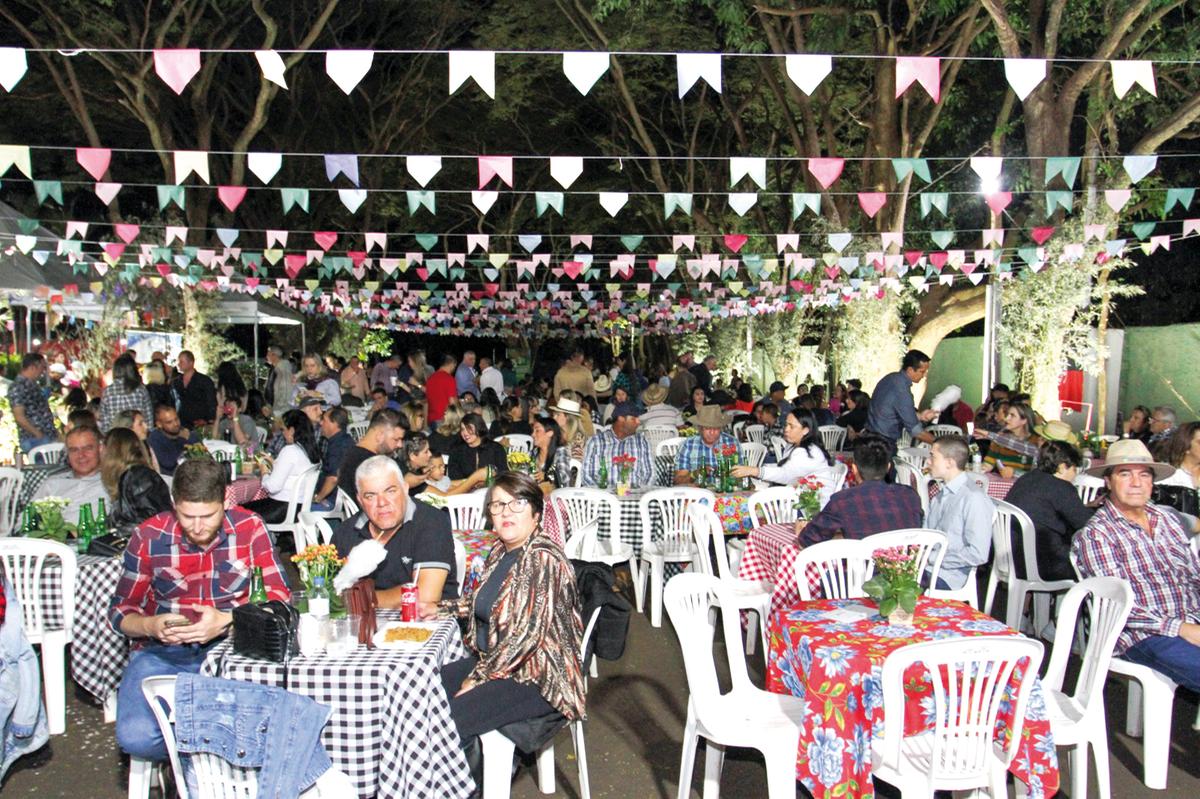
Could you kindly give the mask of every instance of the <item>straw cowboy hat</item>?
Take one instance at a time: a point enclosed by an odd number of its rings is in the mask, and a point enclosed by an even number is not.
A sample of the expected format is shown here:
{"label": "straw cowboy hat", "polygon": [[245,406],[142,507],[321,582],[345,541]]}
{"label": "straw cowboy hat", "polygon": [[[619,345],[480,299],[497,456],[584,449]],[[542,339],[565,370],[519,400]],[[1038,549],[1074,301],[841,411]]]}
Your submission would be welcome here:
{"label": "straw cowboy hat", "polygon": [[580,402],[566,398],[558,398],[557,404],[549,406],[548,410],[551,412],[561,412],[565,414],[578,417],[582,416]]}
{"label": "straw cowboy hat", "polygon": [[1046,441],[1058,441],[1068,443],[1078,448],[1079,443],[1077,434],[1073,431],[1067,423],[1057,420],[1052,420],[1034,426],[1033,432]]}
{"label": "straw cowboy hat", "polygon": [[723,429],[726,425],[726,417],[719,405],[703,405],[699,411],[691,418],[692,424],[698,428],[710,428]]}
{"label": "straw cowboy hat", "polygon": [[1130,465],[1144,466],[1152,470],[1155,482],[1171,476],[1176,471],[1175,467],[1159,462],[1154,461],[1153,457],[1144,443],[1135,439],[1124,439],[1113,443],[1108,449],[1105,464],[1087,469],[1086,474],[1095,477],[1104,477],[1107,471],[1116,467]]}
{"label": "straw cowboy hat", "polygon": [[603,374],[595,379],[594,384],[594,389],[597,394],[607,394],[611,392],[612,388],[612,382],[610,376]]}
{"label": "straw cowboy hat", "polygon": [[658,384],[653,384],[646,388],[642,395],[643,403],[648,406],[662,403],[666,400],[668,393],[668,389]]}

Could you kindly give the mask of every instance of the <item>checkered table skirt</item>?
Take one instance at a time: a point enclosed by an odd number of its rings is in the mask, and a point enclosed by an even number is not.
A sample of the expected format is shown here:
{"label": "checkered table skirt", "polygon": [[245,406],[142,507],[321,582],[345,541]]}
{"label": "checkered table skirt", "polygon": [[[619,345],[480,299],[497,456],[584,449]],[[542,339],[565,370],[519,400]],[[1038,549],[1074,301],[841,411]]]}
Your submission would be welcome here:
{"label": "checkered table skirt", "polygon": [[[76,609],[73,630],[72,657],[72,676],[75,682],[103,702],[118,686],[128,659],[128,639],[114,630],[107,619],[110,601],[121,574],[121,558],[77,555]],[[44,568],[40,600],[47,625],[54,629],[62,629],[62,574],[57,562],[51,561]]]}
{"label": "checkered table skirt", "polygon": [[[987,475],[987,494],[994,499],[1005,500],[1009,491],[1015,482],[1017,478],[1004,478],[997,475]],[[937,495],[941,489],[941,482],[933,481],[930,485],[929,491],[931,499]]]}
{"label": "checkered table skirt", "polygon": [[[344,658],[299,657],[292,660],[286,674],[282,665],[231,654],[228,642],[217,646],[209,654],[201,670],[205,674],[284,687],[333,709],[321,738],[334,766],[349,775],[361,797],[388,799],[451,799],[469,796],[474,787],[439,675],[441,665],[466,656],[457,624],[445,619],[429,641],[419,649],[369,650],[363,646]],[[398,611],[378,611],[379,625],[399,619]]]}
{"label": "checkered table skirt", "polygon": [[770,608],[772,613],[793,606],[801,600],[796,581],[794,563],[799,551],[795,545],[794,523],[766,524],[753,529],[747,539],[746,547],[739,564],[737,576],[741,579],[755,581],[764,580],[771,581],[774,585]]}

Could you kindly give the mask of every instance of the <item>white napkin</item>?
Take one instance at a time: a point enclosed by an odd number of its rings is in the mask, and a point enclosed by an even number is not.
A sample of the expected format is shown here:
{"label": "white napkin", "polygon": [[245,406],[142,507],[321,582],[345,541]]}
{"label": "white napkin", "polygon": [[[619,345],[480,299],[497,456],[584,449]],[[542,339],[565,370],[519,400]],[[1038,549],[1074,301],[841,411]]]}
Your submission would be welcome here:
{"label": "white napkin", "polygon": [[351,549],[346,562],[334,580],[334,588],[336,592],[340,593],[348,589],[358,580],[371,574],[385,560],[387,552],[385,547],[376,540],[367,540],[361,542]]}
{"label": "white napkin", "polygon": [[948,407],[961,399],[962,393],[961,388],[955,385],[949,385],[940,392],[931,400],[930,407],[940,413]]}

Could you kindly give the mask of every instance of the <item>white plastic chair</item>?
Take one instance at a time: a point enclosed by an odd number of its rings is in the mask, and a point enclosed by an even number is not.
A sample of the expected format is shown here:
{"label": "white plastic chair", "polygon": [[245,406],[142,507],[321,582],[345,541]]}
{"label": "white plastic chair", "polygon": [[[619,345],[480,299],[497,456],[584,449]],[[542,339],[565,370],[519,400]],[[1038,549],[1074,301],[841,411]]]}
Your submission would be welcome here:
{"label": "white plastic chair", "polygon": [[661,442],[678,437],[678,431],[675,427],[662,425],[651,425],[644,428],[640,428],[639,431],[647,440],[650,446],[651,452],[657,453],[658,446]]}
{"label": "white plastic chair", "polygon": [[326,518],[311,512],[301,512],[298,518],[298,527],[299,533],[295,534],[299,540],[296,541],[297,552],[307,545],[322,544],[329,544],[332,540],[333,530]]}
{"label": "white plastic chair", "polygon": [[768,524],[787,523],[795,522],[799,516],[795,506],[797,496],[796,491],[788,486],[773,486],[756,491],[747,498],[748,514],[756,526]]}
{"label": "white plastic chair", "polygon": [[506,442],[507,452],[522,452],[529,455],[533,452],[534,444],[532,436],[523,434],[509,434],[504,437]]}
{"label": "white plastic chair", "polygon": [[[1041,595],[1034,597],[1033,632],[1036,637],[1049,621],[1049,594],[1067,590],[1075,584],[1075,580],[1048,581],[1040,577],[1036,556],[1036,534],[1033,522],[1021,509],[1005,501],[992,499],[995,507],[992,525],[993,562],[985,599],[985,612],[990,616],[998,583],[1005,582],[1007,593],[1005,623],[1016,630],[1020,630],[1026,594],[1033,592]],[[1025,563],[1026,579],[1017,578],[1011,546],[1010,528],[1015,520]]]}
{"label": "white plastic chair", "polygon": [[747,442],[739,445],[740,456],[743,464],[756,467],[761,467],[765,461],[767,453],[767,449],[766,445],[759,443]]}
{"label": "white plastic chair", "polygon": [[[739,635],[737,604],[719,579],[704,574],[681,574],[673,578],[666,588],[664,602],[681,645],[689,692],[687,716],[683,737],[677,799],[687,799],[691,794],[692,775],[699,738],[707,739],[704,796],[717,796],[726,747],[749,747],[763,753],[767,772],[767,799],[793,799],[796,795],[796,759],[801,725],[805,722],[804,701],[792,696],[764,691],[750,683]],[[716,626],[711,609],[714,602],[721,613],[721,628],[728,667],[730,690],[723,695],[713,652]]]}
{"label": "white plastic chair", "polygon": [[[665,581],[665,567],[667,563],[691,563],[696,555],[694,540],[686,510],[691,502],[705,503],[710,507],[715,507],[715,496],[710,490],[690,487],[652,489],[639,498],[639,516],[641,525],[642,543],[638,576],[642,589],[634,593],[643,600],[638,605],[638,611],[643,612],[646,580],[650,579],[651,621],[653,627],[661,627],[663,586]],[[658,538],[654,536],[654,519],[657,512],[661,534]]]}
{"label": "white plastic chair", "polygon": [[872,550],[860,540],[850,539],[831,539],[805,548],[798,553],[795,560],[795,574],[798,591],[802,600],[809,601],[814,598],[810,589],[808,573],[810,564],[815,568],[824,599],[842,599],[864,597],[863,585],[869,577],[873,569]]}
{"label": "white plastic chair", "polygon": [[61,442],[57,442],[33,447],[28,454],[28,458],[31,463],[39,464],[57,464],[62,462],[65,456],[65,444]]}
{"label": "white plastic chair", "polygon": [[898,450],[896,457],[913,467],[918,472],[923,471],[928,460],[930,451],[929,449],[918,447],[906,447]]}
{"label": "white plastic chair", "polygon": [[450,515],[451,528],[455,530],[478,530],[483,529],[486,516],[484,505],[484,500],[487,493],[485,489],[464,494],[444,496],[443,500],[446,508]]}
{"label": "white plastic chair", "polygon": [[1076,490],[1081,500],[1085,504],[1091,504],[1106,487],[1105,481],[1101,478],[1091,476],[1086,474],[1081,473],[1075,478],[1074,485]]}
{"label": "white plastic chair", "polygon": [[903,546],[917,548],[917,573],[921,576],[919,580],[927,589],[936,585],[942,563],[948,549],[947,537],[942,531],[926,528],[906,528],[882,532],[866,536],[861,541],[872,553],[880,549]]}
{"label": "white plastic chair", "polygon": [[354,499],[339,487],[334,493],[334,506],[327,511],[313,510],[314,515],[337,521],[345,520],[358,513],[360,509]]}
{"label": "white plastic chair", "polygon": [[256,436],[259,448],[265,446],[270,432],[265,428],[261,426],[256,426]]}
{"label": "white plastic chair", "polygon": [[466,575],[466,552],[464,543],[456,536],[452,536],[452,541],[454,549],[455,561],[455,573],[461,595],[464,583]]}
{"label": "white plastic chair", "polygon": [[1162,673],[1147,666],[1114,656],[1109,667],[1110,673],[1128,677],[1126,715],[1126,734],[1132,737],[1143,737],[1143,782],[1149,789],[1166,790],[1170,755],[1174,696],[1178,684]]}
{"label": "white plastic chair", "polygon": [[848,465],[839,462],[831,466],[815,470],[806,475],[810,478],[814,478],[822,484],[819,494],[820,498],[820,507],[823,509],[833,495],[843,489],[848,472]]}
{"label": "white plastic chair", "polygon": [[569,472],[571,476],[571,487],[582,487],[583,475],[583,465],[580,459],[569,458]]}
{"label": "white plastic chair", "polygon": [[[483,782],[482,791],[484,799],[507,799],[511,794],[512,766],[515,744],[496,729],[479,735],[483,754]],[[580,799],[590,799],[590,786],[587,765],[583,720],[576,720],[569,723],[578,766],[579,790]],[[554,744],[552,739],[537,754],[537,769],[539,789],[544,794],[555,794],[554,755]],[[585,627],[580,656],[586,672],[588,647],[601,608],[596,608]],[[593,675],[595,677],[593,657]]]}
{"label": "white plastic chair", "polygon": [[947,436],[956,436],[965,438],[965,434],[959,426],[951,424],[935,424],[930,426],[926,427],[925,432],[930,433],[934,439]]}
{"label": "white plastic chair", "polygon": [[[24,633],[31,644],[40,646],[49,733],[55,735],[65,733],[66,670],[65,665],[65,648],[73,639],[73,627],[76,605],[77,562],[75,553],[64,544],[42,539],[5,537],[0,540],[0,564],[21,607]],[[57,596],[61,607],[62,628],[49,628],[43,606],[45,570],[50,559],[57,559],[61,570],[60,592]]]}
{"label": "white plastic chair", "polygon": [[360,441],[366,433],[370,423],[366,421],[355,421],[348,424],[347,431],[356,442]]}
{"label": "white plastic chair", "polygon": [[742,429],[742,433],[744,434],[746,441],[752,443],[763,444],[766,436],[766,429],[765,425],[759,424],[747,424]]}
{"label": "white plastic chair", "polygon": [[[767,654],[767,624],[774,584],[769,580],[746,580],[737,578],[728,561],[723,528],[719,517],[713,509],[694,502],[688,508],[692,523],[691,527],[696,541],[698,570],[702,573],[717,577],[729,591],[732,600],[739,610],[751,611],[755,613],[765,661]],[[747,626],[745,637],[746,653],[752,655],[754,651],[754,640],[751,627]],[[710,551],[714,554],[710,560]]]}
{"label": "white plastic chair", "polygon": [[922,507],[923,515],[928,515],[931,500],[929,494],[930,478],[921,471],[915,468],[909,463],[896,457],[893,462],[896,473],[897,484],[907,485],[917,493]]}
{"label": "white plastic chair", "polygon": [[[1026,705],[1044,653],[1041,642],[1016,636],[979,636],[930,641],[902,647],[889,654],[882,668],[884,715],[883,735],[874,737],[872,775],[899,788],[903,796],[933,796],[935,790],[962,791],[987,787],[991,797],[1006,797],[1006,772],[1020,745]],[[924,665],[932,685],[934,730],[911,736],[904,736],[905,671],[919,662]],[[1007,746],[1001,747],[995,736],[996,719],[1002,703],[1011,701],[1012,713]],[[1015,668],[1024,660],[1024,670],[1012,700],[1005,695]]]}
{"label": "white plastic chair", "polygon": [[687,439],[683,437],[675,436],[676,437],[660,440],[655,449],[655,457],[668,456],[674,458],[680,448]]}
{"label": "white plastic chair", "polygon": [[[1103,696],[1103,691],[1114,647],[1132,607],[1133,595],[1127,581],[1112,577],[1093,577],[1075,584],[1060,601],[1056,628],[1058,632],[1050,657],[1047,673],[1042,682],[1055,746],[1070,746],[1071,797],[1087,797],[1088,749],[1090,744],[1095,758],[1100,799],[1110,799],[1108,732]],[[1072,693],[1064,693],[1063,682],[1080,608],[1084,601],[1088,602],[1090,624],[1082,659],[1082,668]]]}
{"label": "white plastic chair", "polygon": [[776,435],[771,435],[769,438],[769,443],[772,449],[774,455],[777,462],[783,459],[786,446],[786,441],[782,436]]}
{"label": "white plastic chair", "polygon": [[314,465],[305,471],[290,478],[288,482],[291,489],[288,494],[287,511],[282,522],[266,525],[268,532],[277,534],[281,532],[291,532],[294,538],[302,535],[299,528],[299,514],[304,513],[312,513],[312,505],[313,499],[320,474],[320,465]]}
{"label": "white plastic chair", "polygon": [[[189,758],[193,769],[199,796],[193,799],[253,799],[258,793],[257,769],[248,769],[235,766],[218,756],[209,754],[190,754]],[[173,726],[176,676],[147,677],[142,683],[143,695],[151,708],[168,749],[169,761],[175,777],[176,787],[181,799],[189,799],[185,776],[180,766],[180,758]],[[342,799],[356,794],[356,789],[347,775],[332,766],[313,786],[300,794],[300,799]]]}
{"label": "white plastic chair", "polygon": [[[621,539],[620,500],[609,492],[594,488],[561,488],[553,491],[549,498],[566,518],[565,550],[570,558],[613,565],[624,562],[628,563],[635,593],[640,592],[641,584],[638,578],[638,557],[633,548]],[[602,521],[607,523],[608,539],[600,539],[598,533]],[[637,604],[641,604],[640,595]]]}
{"label": "white plastic chair", "polygon": [[6,536],[11,534],[19,528],[20,524],[17,509],[24,478],[21,470],[9,467],[0,467],[0,536]]}
{"label": "white plastic chair", "polygon": [[847,435],[846,428],[836,425],[819,425],[818,432],[826,450],[832,452],[841,451],[844,447]]}
{"label": "white plastic chair", "polygon": [[228,462],[234,460],[238,449],[238,445],[226,441],[215,439],[204,439],[202,443],[215,460],[221,462]]}

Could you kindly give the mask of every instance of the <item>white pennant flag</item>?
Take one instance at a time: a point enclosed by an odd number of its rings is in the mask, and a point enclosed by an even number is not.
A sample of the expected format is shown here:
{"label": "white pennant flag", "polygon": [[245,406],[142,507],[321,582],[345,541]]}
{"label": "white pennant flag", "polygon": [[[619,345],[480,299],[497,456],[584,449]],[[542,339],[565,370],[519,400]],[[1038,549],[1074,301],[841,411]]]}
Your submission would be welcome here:
{"label": "white pennant flag", "polygon": [[274,50],[255,51],[255,56],[265,79],[278,85],[285,89],[289,89],[284,75],[285,66],[281,56]]}
{"label": "white pennant flag", "polygon": [[6,91],[11,92],[27,71],[27,58],[25,49],[16,47],[0,47],[0,84]]}
{"label": "white pennant flag", "polygon": [[338,189],[338,194],[341,201],[346,208],[352,213],[356,213],[367,197],[367,190],[363,189]]}
{"label": "white pennant flag", "polygon": [[757,193],[751,192],[746,193],[730,193],[728,196],[728,202],[731,208],[740,216],[744,216],[750,208],[756,204],[758,196]]}
{"label": "white pennant flag", "polygon": [[1140,85],[1153,96],[1157,96],[1153,62],[1144,60],[1133,60],[1131,61],[1110,61],[1114,92],[1118,98],[1123,98],[1133,85]]}
{"label": "white pennant flag", "polygon": [[407,172],[423,187],[442,169],[442,156],[422,155],[407,156],[406,161]]}
{"label": "white pennant flag", "polygon": [[720,53],[676,53],[677,66],[678,97],[682,98],[700,77],[719,94],[722,90],[722,69]]}
{"label": "white pennant flag", "polygon": [[204,151],[174,151],[175,184],[179,186],[193,171],[205,184],[210,183],[208,161],[208,153]]}
{"label": "white pennant flag", "polygon": [[345,94],[349,95],[370,69],[373,61],[373,51],[367,50],[337,50],[326,52],[326,71],[329,76]]}
{"label": "white pennant flag", "polygon": [[247,160],[247,165],[251,172],[265,184],[269,183],[278,172],[282,163],[282,154],[278,153],[256,152],[249,152]]}
{"label": "white pennant flag", "polygon": [[628,192],[599,192],[599,201],[601,205],[611,216],[615,217],[620,210],[625,206],[629,198]]}
{"label": "white pennant flag", "polygon": [[762,189],[766,189],[766,159],[761,157],[731,157],[730,162],[730,188],[734,187],[740,179],[748,175]]}
{"label": "white pennant flag", "polygon": [[474,190],[471,192],[472,202],[481,213],[486,214],[494,204],[498,198],[498,191],[493,190],[489,191],[485,190]]}
{"label": "white pennant flag", "polygon": [[1009,84],[1020,100],[1024,101],[1029,94],[1045,79],[1047,71],[1046,61],[1042,59],[1018,58],[1005,58],[1004,62],[1006,78]]}
{"label": "white pennant flag", "polygon": [[999,182],[1003,162],[1003,158],[999,157],[988,157],[976,156],[970,158],[970,165],[983,182]]}
{"label": "white pennant flag", "polygon": [[550,157],[550,172],[552,177],[565,189],[569,188],[581,174],[583,169],[583,157]]}
{"label": "white pennant flag", "polygon": [[825,78],[830,74],[832,67],[832,57],[828,55],[802,54],[790,54],[785,56],[785,64],[786,72],[790,80],[807,95],[811,95]]}
{"label": "white pennant flag", "polygon": [[468,77],[472,78],[489,97],[495,99],[495,53],[491,51],[449,51],[449,92],[453,93],[460,88]]}
{"label": "white pennant flag", "polygon": [[607,52],[574,51],[563,53],[563,72],[582,95],[587,95],[596,82],[609,69],[610,57]]}

